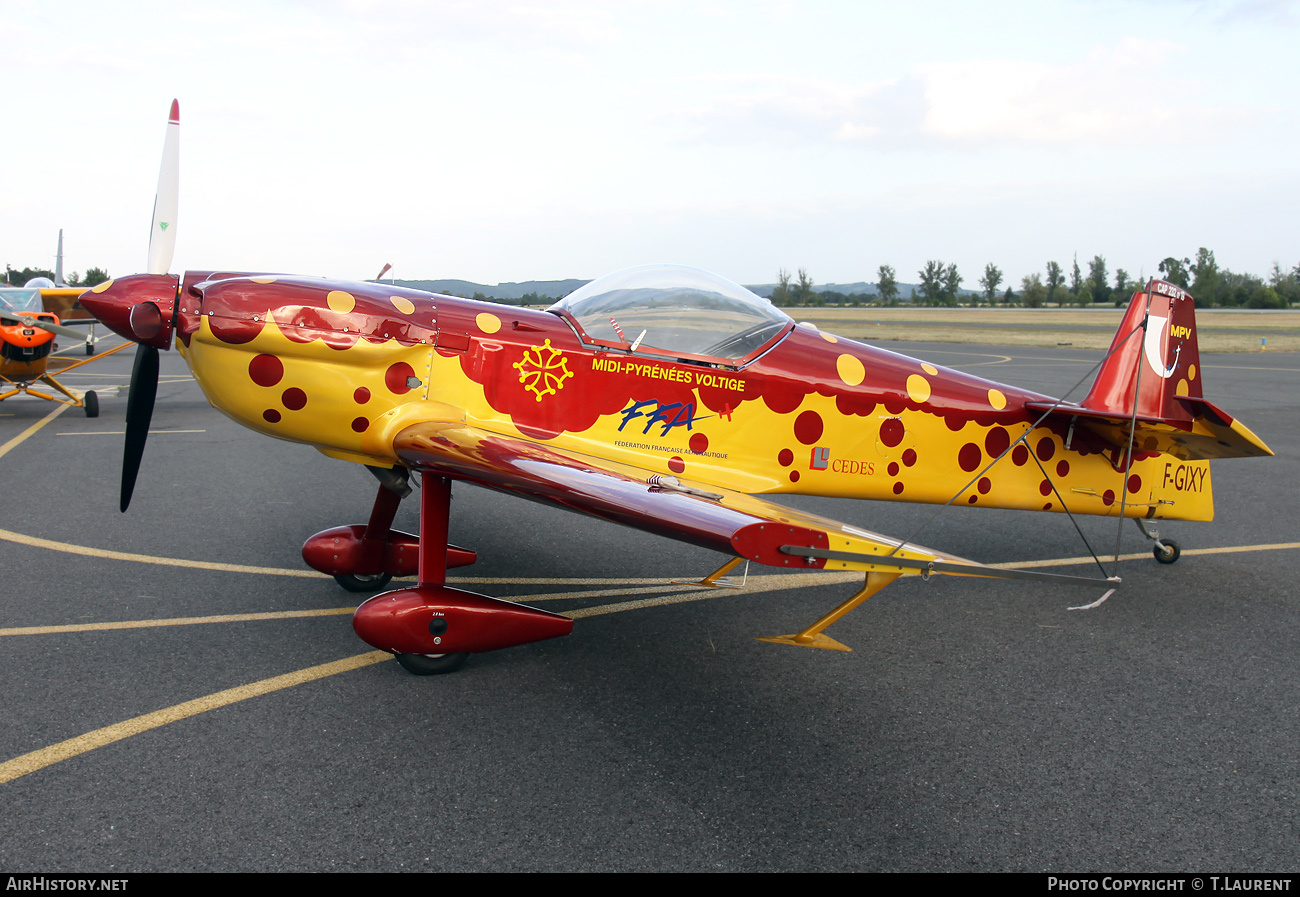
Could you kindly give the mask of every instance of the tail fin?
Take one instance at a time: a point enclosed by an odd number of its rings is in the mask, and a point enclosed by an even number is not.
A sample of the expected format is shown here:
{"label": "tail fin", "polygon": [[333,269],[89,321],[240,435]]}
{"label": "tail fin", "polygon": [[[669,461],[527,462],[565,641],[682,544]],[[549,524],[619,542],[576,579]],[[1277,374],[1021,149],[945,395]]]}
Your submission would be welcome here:
{"label": "tail fin", "polygon": [[[1137,416],[1141,420],[1189,424],[1197,417],[1193,408],[1203,397],[1193,297],[1178,286],[1162,281],[1151,281],[1147,290],[1136,292],[1111,347],[1111,353],[1081,406],[1091,410],[1120,417]],[[1192,402],[1178,401],[1184,396]]]}
{"label": "tail fin", "polygon": [[1136,292],[1090,392],[1081,404],[1027,402],[1028,410],[1044,412],[1072,429],[1077,422],[1109,445],[1118,470],[1130,445],[1138,457],[1144,453],[1167,453],[1185,461],[1269,455],[1274,453],[1248,428],[1203,398],[1193,299],[1184,289],[1163,281],[1152,281],[1145,291]]}

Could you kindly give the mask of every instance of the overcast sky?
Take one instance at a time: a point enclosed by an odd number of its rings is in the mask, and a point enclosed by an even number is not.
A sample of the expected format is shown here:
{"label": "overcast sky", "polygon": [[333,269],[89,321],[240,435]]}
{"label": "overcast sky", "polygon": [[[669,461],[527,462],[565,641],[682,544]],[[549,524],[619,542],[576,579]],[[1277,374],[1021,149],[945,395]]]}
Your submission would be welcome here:
{"label": "overcast sky", "polygon": [[594,276],[631,265],[665,261],[699,266],[744,283],[773,282],[779,268],[806,268],[818,283],[872,280],[883,262],[909,282],[928,258],[957,263],[970,289],[990,261],[1014,284],[1049,261],[1105,255],[1110,267],[1151,275],[1160,258],[1212,248],[1221,266],[1265,276],[1273,262],[1300,264],[1300,3],[1284,0],[1036,0],[1032,2],[761,2],[757,0],[479,0],[436,2],[80,2],[0,0],[0,263],[52,267],[58,228],[64,228],[67,271],[100,265],[116,276],[141,270],[168,109],[173,96],[181,102],[181,200],[174,268],[234,268],[370,279],[389,261],[397,278],[457,277],[484,283]]}

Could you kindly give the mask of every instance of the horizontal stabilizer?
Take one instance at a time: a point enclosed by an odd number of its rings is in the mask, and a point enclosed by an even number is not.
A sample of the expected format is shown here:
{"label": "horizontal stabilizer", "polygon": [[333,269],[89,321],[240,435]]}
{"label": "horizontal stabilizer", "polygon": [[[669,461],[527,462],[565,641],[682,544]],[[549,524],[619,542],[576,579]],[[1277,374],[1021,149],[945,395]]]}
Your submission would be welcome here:
{"label": "horizontal stabilizer", "polygon": [[1132,444],[1135,453],[1162,452],[1185,461],[1273,455],[1272,450],[1247,427],[1206,400],[1199,398],[1177,397],[1176,402],[1186,415],[1176,418],[1161,419],[1138,417],[1135,424],[1132,416],[1094,410],[1079,405],[1042,402],[1027,402],[1026,409],[1039,414],[1046,412],[1063,426],[1080,428],[1099,438],[1109,447],[1122,453],[1128,450],[1130,430],[1134,433]]}

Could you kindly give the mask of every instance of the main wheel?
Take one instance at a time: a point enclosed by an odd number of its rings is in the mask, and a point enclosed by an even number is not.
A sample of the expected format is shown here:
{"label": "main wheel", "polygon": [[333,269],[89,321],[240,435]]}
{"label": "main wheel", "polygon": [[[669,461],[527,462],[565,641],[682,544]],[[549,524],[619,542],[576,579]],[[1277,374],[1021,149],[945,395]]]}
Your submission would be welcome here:
{"label": "main wheel", "polygon": [[96,418],[99,414],[99,406],[97,396],[94,391],[89,391],[84,394],[83,401],[84,409],[86,417],[91,418]]}
{"label": "main wheel", "polygon": [[85,348],[85,355],[89,356],[93,355],[95,351],[94,343],[87,342]]}
{"label": "main wheel", "polygon": [[1166,564],[1172,564],[1176,562],[1180,556],[1180,546],[1175,542],[1171,540],[1163,540],[1163,544],[1158,544],[1154,547],[1153,552],[1155,558],[1159,563]]}
{"label": "main wheel", "polygon": [[334,576],[337,583],[349,592],[360,593],[377,591],[385,587],[392,578],[391,574],[383,573],[379,574],[338,575]]}
{"label": "main wheel", "polygon": [[441,674],[453,672],[460,668],[468,657],[468,653],[436,655],[404,654],[396,655],[397,662],[408,672],[420,676]]}

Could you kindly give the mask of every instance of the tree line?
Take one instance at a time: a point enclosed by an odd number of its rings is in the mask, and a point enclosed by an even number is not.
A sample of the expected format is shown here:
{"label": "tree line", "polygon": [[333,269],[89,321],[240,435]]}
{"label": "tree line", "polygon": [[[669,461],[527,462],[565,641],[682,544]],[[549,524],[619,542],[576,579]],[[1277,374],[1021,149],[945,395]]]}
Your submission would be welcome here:
{"label": "tree line", "polygon": [[[1018,293],[1005,279],[1003,271],[990,261],[978,279],[979,291],[962,289],[964,279],[955,264],[931,259],[917,272],[918,282],[907,297],[910,304],[932,306],[972,305],[1033,307],[1074,305],[1082,307],[1110,303],[1122,307],[1146,282],[1143,277],[1134,278],[1122,267],[1110,273],[1106,259],[1099,254],[1086,264],[1086,276],[1076,254],[1068,271],[1056,260],[1048,260],[1043,271],[1023,276]],[[1250,274],[1242,274],[1219,268],[1212,251],[1202,246],[1194,259],[1167,257],[1156,266],[1161,278],[1190,291],[1199,307],[1286,308],[1300,302],[1300,263],[1288,271],[1275,262],[1266,279]],[[782,267],[770,299],[779,306],[864,305],[896,306],[903,302],[895,268],[884,263],[878,268],[875,292],[844,294],[834,291],[815,291],[806,268],[798,268],[798,282]]]}
{"label": "tree line", "polygon": [[[53,271],[28,267],[21,269],[14,269],[6,263],[4,286],[23,287],[29,280],[39,277],[44,277],[54,281],[55,276]],[[74,271],[66,280],[67,285],[71,287],[91,287],[109,280],[109,275],[106,270],[96,267],[88,268],[84,276]]]}
{"label": "tree line", "polygon": [[[963,289],[964,278],[955,264],[931,259],[917,272],[918,282],[904,301],[895,268],[885,263],[878,267],[875,292],[845,294],[834,290],[815,291],[807,268],[797,268],[797,277],[782,267],[770,297],[777,306],[873,305],[896,306],[905,301],[915,305],[938,306],[972,305],[1033,307],[1106,304],[1122,306],[1146,283],[1142,277],[1134,278],[1122,267],[1110,273],[1106,259],[1099,254],[1087,263],[1086,277],[1075,254],[1068,272],[1058,261],[1048,260],[1043,271],[1023,276],[1018,293],[1005,279],[1004,272],[993,263],[987,263],[978,281],[980,290]],[[1219,268],[1213,251],[1201,246],[1194,258],[1167,256],[1156,266],[1160,277],[1189,291],[1200,307],[1249,308],[1256,309],[1287,308],[1300,302],[1300,263],[1288,270],[1275,261],[1266,278]],[[22,286],[35,277],[55,278],[51,270],[27,267],[17,270],[6,264],[4,286]],[[109,279],[108,271],[92,266],[83,276],[74,271],[67,279],[68,286],[92,287]],[[557,301],[557,297],[542,296],[534,292],[514,301],[491,299],[508,304],[537,305]],[[466,298],[489,300],[482,292]]]}

